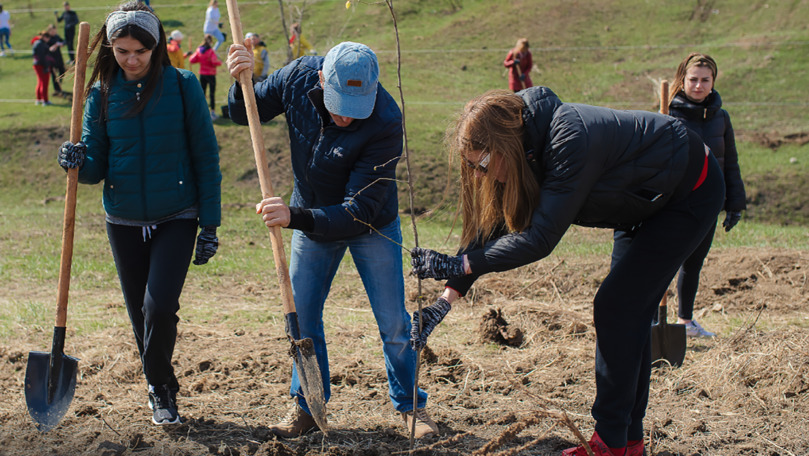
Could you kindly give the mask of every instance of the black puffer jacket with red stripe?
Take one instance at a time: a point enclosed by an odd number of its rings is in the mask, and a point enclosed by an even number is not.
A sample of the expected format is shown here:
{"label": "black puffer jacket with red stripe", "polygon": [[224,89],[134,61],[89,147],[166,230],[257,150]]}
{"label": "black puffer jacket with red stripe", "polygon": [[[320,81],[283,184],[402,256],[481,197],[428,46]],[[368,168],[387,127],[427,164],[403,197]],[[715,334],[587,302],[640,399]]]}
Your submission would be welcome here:
{"label": "black puffer jacket with red stripe", "polygon": [[536,176],[540,184],[539,205],[534,209],[530,226],[522,232],[510,233],[466,249],[470,265],[475,274],[448,281],[447,285],[464,295],[479,274],[508,270],[539,260],[550,254],[571,224],[610,228],[629,228],[652,216],[683,188],[683,180],[702,169],[703,162],[689,164],[688,131],[680,121],[670,116],[644,111],[622,111],[580,104],[564,103],[547,87],[535,87],[519,92],[525,103],[523,117],[525,125],[524,142],[527,153],[537,157]]}

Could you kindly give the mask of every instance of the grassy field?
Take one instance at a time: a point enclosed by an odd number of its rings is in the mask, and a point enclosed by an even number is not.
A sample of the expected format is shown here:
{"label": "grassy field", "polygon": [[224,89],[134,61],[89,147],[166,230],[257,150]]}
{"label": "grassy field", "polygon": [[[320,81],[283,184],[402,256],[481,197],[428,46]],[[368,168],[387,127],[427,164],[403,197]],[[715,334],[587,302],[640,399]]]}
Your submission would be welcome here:
{"label": "grassy field", "polygon": [[[809,146],[789,141],[779,148],[767,148],[755,135],[784,139],[803,133],[809,121],[806,66],[809,35],[804,19],[809,13],[806,2],[751,3],[735,0],[693,3],[637,0],[609,2],[516,1],[506,7],[499,2],[446,0],[395,2],[401,45],[401,69],[416,207],[432,210],[419,220],[420,244],[451,251],[456,239],[447,237],[454,213],[456,195],[442,145],[443,132],[455,113],[469,97],[506,84],[502,58],[519,35],[530,38],[536,64],[534,82],[553,88],[564,101],[589,103],[619,108],[657,110],[655,90],[660,79],[670,78],[681,57],[694,49],[713,54],[721,66],[717,86],[727,104],[739,136],[740,163],[745,176],[803,176],[808,171]],[[69,102],[58,98],[52,107],[33,106],[34,80],[28,43],[32,35],[53,21],[53,2],[5,3],[12,14],[14,55],[0,59],[0,81],[4,98],[0,105],[1,155],[5,157],[0,172],[0,274],[15,286],[40,288],[47,297],[57,271],[64,175],[54,162],[56,146],[68,137]],[[215,123],[222,156],[224,221],[220,234],[223,244],[217,259],[203,271],[207,278],[266,275],[269,250],[251,207],[258,194],[248,130],[221,119]],[[303,15],[303,32],[322,54],[340,40],[364,41],[377,51],[382,65],[382,82],[398,100],[396,43],[390,13],[384,3],[356,2],[347,10],[343,1],[284,1],[287,24]],[[106,245],[99,187],[80,186],[79,194],[74,293],[88,293],[115,283],[115,271]],[[768,245],[798,249],[809,247],[805,228],[800,224],[786,224],[751,205],[746,221],[730,236],[718,233],[715,249]],[[277,2],[242,2],[243,30],[260,33],[270,50],[273,69],[285,61],[285,40]],[[152,2],[167,31],[178,28],[195,44],[200,40],[206,1]],[[263,126],[279,194],[290,194],[285,125],[275,120]],[[574,242],[562,242],[559,253],[580,255],[609,253],[609,236],[574,230]],[[3,305],[0,338],[12,335],[14,326],[39,313],[42,297],[32,296],[29,301]],[[71,5],[95,33],[111,6],[102,0],[81,0]],[[223,103],[231,78],[220,71],[217,98]],[[748,180],[748,190],[769,192],[766,181]],[[407,245],[413,245],[409,217],[403,217]],[[402,208],[407,205],[406,185],[400,185]],[[222,18],[228,30],[226,7],[222,2]],[[790,197],[802,207],[801,195]],[[398,168],[404,180],[405,163]]]}
{"label": "grassy field", "polygon": [[[722,330],[724,337],[689,352],[692,370],[658,374],[657,391],[689,404],[657,405],[653,419],[659,427],[671,421],[668,410],[688,416],[673,420],[682,435],[697,435],[688,446],[662,438],[674,454],[761,454],[714,442],[737,432],[730,417],[740,414],[752,429],[777,428],[769,419],[780,420],[800,436],[801,410],[783,416],[785,392],[750,391],[756,402],[769,405],[748,417],[745,401],[720,403],[739,376],[741,396],[777,369],[796,366],[797,373],[772,374],[772,384],[795,384],[795,403],[805,398],[806,358],[779,337],[791,332],[806,340],[805,258],[809,248],[809,99],[806,88],[809,84],[809,2],[799,1],[700,0],[692,3],[657,0],[569,1],[403,0],[394,2],[400,38],[401,72],[415,207],[427,212],[417,220],[419,245],[447,252],[457,248],[455,171],[448,169],[443,139],[448,123],[468,99],[489,89],[508,87],[502,59],[519,36],[530,40],[536,66],[532,75],[535,84],[549,86],[565,101],[656,112],[659,80],[672,78],[677,64],[688,52],[701,51],[716,57],[720,70],[716,86],[734,123],[749,206],[741,223],[731,233],[717,230],[705,285],[707,321]],[[60,438],[87,452],[105,445],[81,434],[99,428],[101,437],[143,454],[197,454],[176,449],[185,437],[140,430],[139,389],[143,377],[130,340],[131,334],[106,236],[100,186],[79,186],[66,352],[81,354],[83,378],[75,416],[69,416],[64,433],[40,438],[32,428],[21,403],[20,359],[31,349],[48,349],[53,325],[66,175],[55,162],[56,147],[68,138],[70,104],[60,97],[49,107],[34,106],[35,79],[29,45],[31,37],[52,22],[61,0],[2,3],[11,13],[13,54],[0,58],[0,298],[0,372],[7,392],[0,418],[0,444],[60,449]],[[208,265],[190,268],[181,310],[183,387],[193,392],[183,406],[196,406],[188,435],[205,442],[211,454],[236,454],[217,450],[219,434],[229,447],[244,443],[240,414],[229,423],[230,403],[250,404],[252,423],[265,423],[283,406],[265,398],[281,396],[287,385],[280,306],[267,231],[254,214],[253,205],[260,195],[248,130],[221,118],[215,122],[223,176],[223,219],[220,250]],[[590,378],[589,361],[560,365],[555,352],[570,360],[592,351],[578,333],[546,328],[548,321],[561,321],[559,329],[589,321],[592,294],[603,276],[611,247],[611,231],[572,227],[550,258],[522,269],[483,280],[434,336],[442,356],[457,357],[453,350],[480,351],[463,361],[479,369],[481,387],[487,374],[504,375],[499,346],[474,342],[480,306],[500,305],[525,324],[532,343],[507,353],[526,359],[524,371],[549,377],[531,380],[541,395],[567,389],[569,377]],[[327,312],[329,336],[346,338],[332,353],[361,383],[332,410],[349,448],[360,440],[372,448],[387,435],[389,416],[339,413],[368,406],[367,390],[384,390],[384,381],[364,383],[372,371],[361,363],[381,360],[372,335],[375,327],[349,258],[345,260],[333,287]],[[382,84],[398,99],[397,48],[390,12],[384,2],[331,0],[283,1],[287,24],[301,19],[304,33],[322,56],[334,44],[347,40],[368,43],[380,56]],[[286,61],[285,38],[277,1],[240,2],[244,32],[260,32],[271,54],[272,70]],[[206,0],[153,0],[152,5],[168,32],[178,28],[188,37],[183,47],[200,44]],[[286,127],[282,118],[262,126],[276,193],[288,197],[291,183]],[[463,414],[447,411],[469,401],[465,374],[462,393],[442,376],[461,363],[432,366],[431,387],[446,385],[446,393],[436,395],[447,427],[480,424],[473,406]],[[72,6],[95,33],[114,4],[103,0],[73,0]],[[722,407],[728,414],[705,416],[706,428],[728,422],[728,432],[688,434],[694,408]],[[257,389],[253,383],[225,387],[230,372],[243,369],[245,352],[265,362],[246,374],[273,388]],[[759,326],[778,335],[765,334],[745,352],[734,345],[752,327],[767,304],[778,310],[763,313]],[[405,248],[414,246],[406,185],[399,184]],[[743,378],[752,358],[771,359],[768,343],[783,350],[786,361],[763,367]],[[698,387],[670,387],[669,383],[706,385],[706,376],[717,380],[708,402]],[[224,104],[231,77],[220,69],[217,88],[218,105]],[[580,423],[589,420],[586,401],[570,406]],[[90,388],[97,371],[103,373],[106,398]],[[476,393],[486,400],[512,400],[484,388]],[[153,442],[153,452],[138,446],[139,432]],[[581,396],[589,400],[594,385],[580,382]],[[207,355],[217,368],[194,370]],[[739,293],[717,294],[729,284],[738,284]],[[431,296],[441,285],[431,280],[424,293]],[[258,395],[255,403],[241,399],[243,390]],[[229,34],[225,1],[221,2],[222,19]],[[372,404],[382,410],[387,404],[382,394]],[[404,182],[407,171],[403,160],[397,171]],[[413,279],[408,277],[408,297],[414,296]],[[801,443],[779,442],[795,451]],[[746,289],[756,279],[757,295]],[[251,430],[249,439],[267,440]],[[317,449],[315,440],[298,443]],[[357,415],[367,420],[352,425]]]}

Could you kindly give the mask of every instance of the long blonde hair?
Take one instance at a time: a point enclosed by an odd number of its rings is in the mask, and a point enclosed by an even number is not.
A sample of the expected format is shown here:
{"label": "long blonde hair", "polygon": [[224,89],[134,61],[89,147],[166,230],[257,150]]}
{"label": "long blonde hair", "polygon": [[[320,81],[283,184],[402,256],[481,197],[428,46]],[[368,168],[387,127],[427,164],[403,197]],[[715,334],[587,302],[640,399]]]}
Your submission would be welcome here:
{"label": "long blonde hair", "polygon": [[[460,166],[462,223],[461,245],[466,248],[478,238],[487,239],[504,225],[511,232],[522,231],[530,225],[531,215],[539,200],[539,185],[527,163],[523,144],[524,128],[522,113],[525,106],[522,98],[507,90],[492,90],[469,101],[455,122],[447,132],[450,160],[457,156]],[[476,178],[474,170],[465,165],[464,158],[471,151],[491,154],[489,172],[484,177]],[[505,182],[498,182],[492,174],[496,170],[505,177]]]}
{"label": "long blonde hair", "polygon": [[696,67],[706,67],[711,70],[713,79],[715,83],[717,77],[718,69],[717,65],[714,59],[708,55],[694,52],[688,55],[678,66],[674,81],[670,88],[669,92],[671,101],[684,87],[684,80],[689,69]]}
{"label": "long blonde hair", "polygon": [[522,53],[529,51],[529,43],[527,38],[519,38],[516,43],[514,48],[512,50],[512,56],[516,56]]}

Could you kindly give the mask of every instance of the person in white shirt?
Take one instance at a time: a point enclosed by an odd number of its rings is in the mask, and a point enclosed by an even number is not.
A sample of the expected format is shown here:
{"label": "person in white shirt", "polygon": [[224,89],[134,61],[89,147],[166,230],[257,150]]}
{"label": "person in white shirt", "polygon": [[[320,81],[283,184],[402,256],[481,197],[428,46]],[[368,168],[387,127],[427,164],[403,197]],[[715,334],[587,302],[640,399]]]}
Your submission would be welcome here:
{"label": "person in white shirt", "polygon": [[220,21],[220,14],[218,6],[218,0],[210,0],[209,6],[206,10],[205,20],[203,30],[204,34],[210,34],[217,40],[213,48],[215,52],[225,40],[227,36],[220,29],[222,25]]}
{"label": "person in white shirt", "polygon": [[5,56],[5,48],[8,47],[9,52],[13,52],[12,46],[9,41],[10,37],[10,15],[9,11],[3,9],[2,3],[0,5],[0,57]]}

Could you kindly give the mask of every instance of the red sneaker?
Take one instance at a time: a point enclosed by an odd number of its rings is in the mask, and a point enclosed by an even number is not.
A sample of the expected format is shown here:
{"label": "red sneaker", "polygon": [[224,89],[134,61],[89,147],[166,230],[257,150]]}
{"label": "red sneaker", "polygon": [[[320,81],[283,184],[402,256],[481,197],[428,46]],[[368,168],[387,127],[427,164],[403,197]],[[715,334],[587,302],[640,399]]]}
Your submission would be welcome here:
{"label": "red sneaker", "polygon": [[[609,448],[601,439],[595,431],[594,433],[589,442],[588,442],[595,456],[629,456],[630,454],[626,447],[622,448]],[[582,446],[578,446],[576,447],[567,449],[562,452],[562,456],[588,456],[586,449]],[[642,441],[640,447],[642,451]]]}
{"label": "red sneaker", "polygon": [[625,456],[646,456],[644,444],[642,439],[637,441],[632,441],[628,442],[627,450]]}

